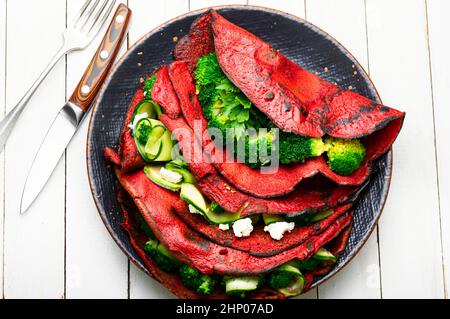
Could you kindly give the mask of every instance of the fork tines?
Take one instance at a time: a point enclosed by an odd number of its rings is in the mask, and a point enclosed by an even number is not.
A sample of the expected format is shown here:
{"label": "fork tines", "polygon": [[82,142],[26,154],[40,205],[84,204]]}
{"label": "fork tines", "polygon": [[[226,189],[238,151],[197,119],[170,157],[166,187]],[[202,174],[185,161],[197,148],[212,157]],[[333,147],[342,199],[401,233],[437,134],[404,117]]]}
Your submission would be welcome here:
{"label": "fork tines", "polygon": [[73,22],[75,27],[80,29],[83,32],[91,33],[95,29],[100,29],[109,15],[113,9],[116,0],[86,0],[86,1],[78,13],[75,17]]}

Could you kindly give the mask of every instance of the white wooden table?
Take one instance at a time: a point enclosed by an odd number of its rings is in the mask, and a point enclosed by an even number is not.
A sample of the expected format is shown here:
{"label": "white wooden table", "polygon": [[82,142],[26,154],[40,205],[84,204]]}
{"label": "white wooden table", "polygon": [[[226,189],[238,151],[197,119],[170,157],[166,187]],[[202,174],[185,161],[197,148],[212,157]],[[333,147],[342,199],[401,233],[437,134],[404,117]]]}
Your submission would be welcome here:
{"label": "white wooden table", "polygon": [[[394,172],[389,196],[380,224],[358,256],[342,271],[330,281],[304,296],[310,298],[445,298],[450,280],[450,176],[450,123],[450,39],[448,33],[450,29],[450,0],[291,0],[122,0],[130,6],[134,13],[128,41],[129,46],[155,26],[187,11],[218,4],[250,4],[276,8],[306,19],[327,31],[352,52],[370,74],[384,102],[407,112],[406,122],[394,149]],[[111,238],[99,218],[88,185],[85,156],[87,120],[68,148],[43,194],[25,217],[18,214],[22,186],[34,153],[52,119],[80,78],[100,39],[86,50],[70,55],[59,63],[34,97],[10,138],[5,150],[0,156],[0,287],[0,296],[7,298],[152,298],[172,296],[130,263]],[[85,0],[57,0],[0,0],[0,117],[14,105],[50,59],[60,43],[67,16],[80,7]]]}

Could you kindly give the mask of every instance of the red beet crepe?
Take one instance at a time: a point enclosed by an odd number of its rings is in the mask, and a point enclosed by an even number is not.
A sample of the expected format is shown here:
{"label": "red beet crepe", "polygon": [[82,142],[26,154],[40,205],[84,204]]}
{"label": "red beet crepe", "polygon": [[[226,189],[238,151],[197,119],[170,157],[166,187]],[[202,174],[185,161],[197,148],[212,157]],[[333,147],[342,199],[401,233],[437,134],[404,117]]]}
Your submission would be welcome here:
{"label": "red beet crepe", "polygon": [[178,218],[173,210],[175,206],[181,207],[186,206],[185,202],[179,199],[178,194],[162,188],[150,181],[142,171],[129,174],[121,175],[117,168],[116,173],[122,186],[132,197],[141,214],[152,229],[158,239],[180,260],[206,274],[216,273],[226,275],[253,275],[269,271],[294,258],[307,259],[316,252],[319,248],[324,246],[333,239],[345,228],[351,223],[351,213],[347,213],[341,216],[320,235],[310,237],[306,242],[291,249],[270,257],[260,258],[238,250],[218,245],[204,238]]}
{"label": "red beet crepe", "polygon": [[[197,53],[216,52],[221,66],[227,75],[249,98],[252,102],[283,130],[313,137],[328,135],[341,138],[363,138],[368,154],[358,170],[347,176],[342,176],[331,171],[323,157],[312,158],[303,163],[288,165],[281,165],[277,171],[271,174],[272,182],[267,184],[267,175],[242,163],[224,163],[223,159],[213,162],[223,176],[237,188],[252,195],[265,198],[289,193],[304,179],[319,173],[342,185],[361,185],[368,177],[370,173],[371,163],[389,149],[400,131],[404,117],[404,113],[379,104],[353,92],[343,90],[294,64],[259,38],[231,23],[212,10],[204,15],[204,21],[213,21],[211,25],[205,23],[192,26],[191,32],[200,33],[196,28],[203,28],[206,35],[211,33],[207,30],[214,29],[213,35],[205,39],[214,43],[214,51],[211,44],[206,41],[198,41],[189,34],[178,44],[175,53],[175,58],[185,60],[185,67],[177,66],[184,74],[178,78],[184,80],[177,82],[173,78],[174,86],[178,87],[177,94],[186,96],[195,91],[192,80],[186,79],[200,55],[193,54],[189,57],[177,55],[176,52],[188,50],[195,47]],[[199,104],[197,100],[190,103],[181,103],[181,107],[191,111],[191,114],[199,114]],[[194,119],[204,121],[204,117],[200,116]],[[191,118],[187,118],[188,123],[192,124]],[[264,185],[256,189],[254,185]]]}

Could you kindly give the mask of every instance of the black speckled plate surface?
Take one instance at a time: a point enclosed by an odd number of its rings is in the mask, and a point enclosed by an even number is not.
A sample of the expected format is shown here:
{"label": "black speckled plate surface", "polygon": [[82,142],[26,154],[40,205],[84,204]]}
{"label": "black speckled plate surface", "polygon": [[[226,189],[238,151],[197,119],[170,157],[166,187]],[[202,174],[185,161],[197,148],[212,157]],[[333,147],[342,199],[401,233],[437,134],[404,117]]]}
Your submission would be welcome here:
{"label": "black speckled plate surface", "polygon": [[[88,173],[93,196],[101,217],[110,233],[116,242],[129,258],[145,272],[147,272],[141,260],[131,246],[128,236],[120,226],[122,218],[116,198],[116,183],[112,170],[106,165],[103,155],[103,149],[107,146],[116,146],[125,115],[134,94],[140,85],[140,78],[145,77],[162,64],[166,64],[172,61],[171,51],[173,50],[175,37],[179,38],[186,33],[190,25],[203,11],[197,11],[182,16],[168,22],[150,32],[130,49],[112,70],[100,93],[92,114],[87,143]],[[217,9],[224,17],[262,38],[289,58],[303,67],[344,88],[351,86],[357,92],[373,100],[381,101],[374,86],[363,69],[350,53],[335,40],[323,31],[302,19],[274,10],[248,6],[230,6]],[[375,162],[375,168],[368,185],[361,195],[356,207],[353,228],[345,253],[338,261],[335,268],[327,275],[315,281],[314,286],[318,285],[336,273],[354,257],[365,242],[374,228],[382,211],[389,188],[392,166],[392,150]]]}

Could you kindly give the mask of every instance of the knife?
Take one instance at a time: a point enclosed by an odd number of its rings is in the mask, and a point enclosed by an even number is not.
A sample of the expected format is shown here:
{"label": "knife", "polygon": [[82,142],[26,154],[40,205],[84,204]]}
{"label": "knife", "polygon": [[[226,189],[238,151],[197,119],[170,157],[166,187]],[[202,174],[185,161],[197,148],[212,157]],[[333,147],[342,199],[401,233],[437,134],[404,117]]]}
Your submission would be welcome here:
{"label": "knife", "polygon": [[131,15],[131,11],[125,4],[120,4],[117,9],[110,25],[100,45],[78,85],[70,98],[59,112],[47,133],[35,157],[27,177],[22,194],[20,209],[20,213],[23,214],[29,209],[44,187],[52,174],[65,149],[70,142],[88,111],[116,57],[127,32],[129,22]]}

